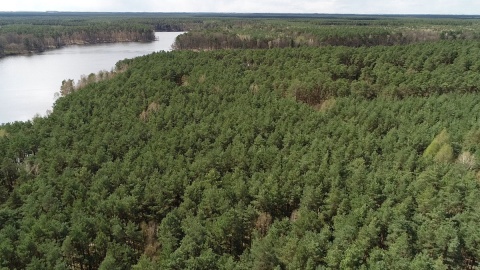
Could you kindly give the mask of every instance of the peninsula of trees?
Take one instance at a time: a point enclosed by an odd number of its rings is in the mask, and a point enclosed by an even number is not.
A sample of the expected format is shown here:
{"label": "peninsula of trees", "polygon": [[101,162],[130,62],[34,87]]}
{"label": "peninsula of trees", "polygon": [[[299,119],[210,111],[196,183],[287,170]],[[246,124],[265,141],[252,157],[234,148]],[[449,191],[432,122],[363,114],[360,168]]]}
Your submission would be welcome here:
{"label": "peninsula of trees", "polygon": [[[192,30],[176,39],[177,51],[157,53],[119,62],[115,74],[89,76],[81,87],[67,87],[49,116],[0,126],[0,268],[9,269],[475,269],[480,259],[480,121],[480,47],[476,36],[480,22],[475,18],[398,17],[284,18],[245,18],[239,15],[234,17],[167,18],[176,24],[191,23]],[[278,38],[286,46],[273,46]],[[381,27],[390,34],[380,34]]]}

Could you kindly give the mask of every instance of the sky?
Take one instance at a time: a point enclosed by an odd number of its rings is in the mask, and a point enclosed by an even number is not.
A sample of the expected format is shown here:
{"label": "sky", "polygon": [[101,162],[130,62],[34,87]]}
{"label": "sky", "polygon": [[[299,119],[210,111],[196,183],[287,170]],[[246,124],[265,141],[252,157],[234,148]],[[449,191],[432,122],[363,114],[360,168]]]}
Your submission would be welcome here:
{"label": "sky", "polygon": [[352,0],[226,0],[74,0],[3,0],[0,6],[0,11],[74,11],[97,12],[226,12],[249,13],[337,13],[360,14],[444,14],[467,15],[480,15],[480,1],[476,0]]}

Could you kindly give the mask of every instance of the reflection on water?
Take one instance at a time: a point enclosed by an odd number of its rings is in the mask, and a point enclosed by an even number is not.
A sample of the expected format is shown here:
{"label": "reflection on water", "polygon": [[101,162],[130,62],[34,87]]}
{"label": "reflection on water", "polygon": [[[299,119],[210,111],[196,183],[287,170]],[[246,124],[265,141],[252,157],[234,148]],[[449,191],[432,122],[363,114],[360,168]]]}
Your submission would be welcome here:
{"label": "reflection on water", "polygon": [[44,115],[51,108],[54,101],[54,94],[59,91],[62,80],[69,79],[76,81],[84,74],[96,73],[101,70],[111,70],[118,61],[127,58],[131,58],[162,50],[169,50],[179,32],[171,33],[156,33],[157,41],[149,43],[124,43],[76,46],[71,46],[38,54],[27,56],[13,56],[0,59],[0,123],[29,120],[36,114]]}

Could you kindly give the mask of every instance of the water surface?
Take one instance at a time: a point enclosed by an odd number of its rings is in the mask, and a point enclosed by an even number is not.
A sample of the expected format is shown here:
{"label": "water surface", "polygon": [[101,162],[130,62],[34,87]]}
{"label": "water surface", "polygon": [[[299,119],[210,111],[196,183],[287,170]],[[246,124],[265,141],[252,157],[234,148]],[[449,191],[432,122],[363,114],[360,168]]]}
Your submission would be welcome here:
{"label": "water surface", "polygon": [[76,82],[82,75],[87,75],[91,73],[96,73],[101,70],[111,70],[119,60],[145,55],[162,50],[169,51],[176,37],[182,33],[174,32],[156,32],[157,41],[149,43],[123,43],[75,46],[70,46],[37,54],[26,56],[13,56],[0,59],[0,123],[30,120],[35,114],[45,115],[47,110],[51,110],[54,100],[55,93],[59,92],[62,80],[67,79],[72,79]]}

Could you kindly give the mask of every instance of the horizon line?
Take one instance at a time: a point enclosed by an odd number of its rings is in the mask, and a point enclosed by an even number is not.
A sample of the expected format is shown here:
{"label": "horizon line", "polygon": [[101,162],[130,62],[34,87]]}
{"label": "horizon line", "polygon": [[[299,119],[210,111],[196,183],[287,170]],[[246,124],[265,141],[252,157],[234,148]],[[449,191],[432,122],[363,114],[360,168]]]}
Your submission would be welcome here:
{"label": "horizon line", "polygon": [[238,14],[242,15],[243,14],[248,15],[252,14],[279,15],[345,15],[368,16],[480,16],[480,14],[464,14],[456,13],[458,14],[432,13],[325,13],[313,12],[309,13],[289,12],[234,12],[202,11],[68,11],[56,10],[34,11],[27,10],[17,11],[4,11],[0,10],[0,13],[116,13],[145,14]]}

